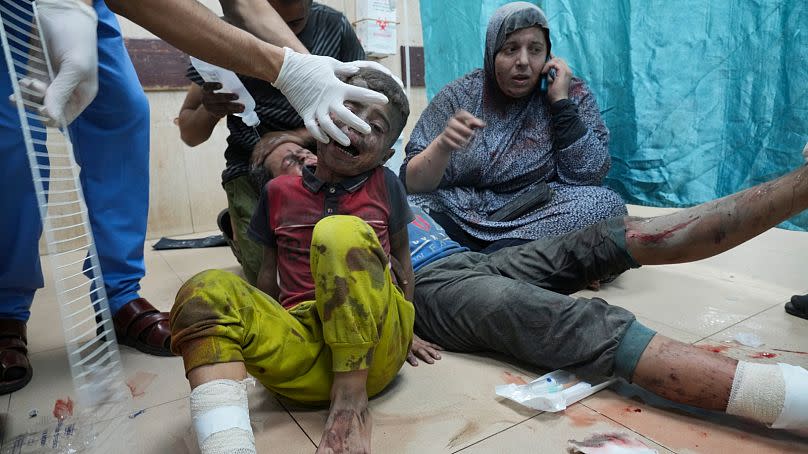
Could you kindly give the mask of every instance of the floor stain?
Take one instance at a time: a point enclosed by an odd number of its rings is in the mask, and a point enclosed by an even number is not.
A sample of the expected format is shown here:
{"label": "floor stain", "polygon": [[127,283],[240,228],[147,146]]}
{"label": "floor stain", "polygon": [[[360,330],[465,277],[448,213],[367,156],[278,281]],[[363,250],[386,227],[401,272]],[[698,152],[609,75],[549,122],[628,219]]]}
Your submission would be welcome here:
{"label": "floor stain", "polygon": [[502,379],[508,384],[520,385],[524,385],[528,383],[526,379],[520,376],[511,373],[505,370],[502,375]]}
{"label": "floor stain", "polygon": [[74,404],[70,397],[65,398],[67,399],[60,399],[56,400],[53,410],[53,416],[58,419],[61,420],[73,415]]}
{"label": "floor stain", "polygon": [[127,380],[126,383],[133,398],[139,397],[144,395],[146,390],[157,376],[156,374],[140,371],[138,371],[135,375]]}

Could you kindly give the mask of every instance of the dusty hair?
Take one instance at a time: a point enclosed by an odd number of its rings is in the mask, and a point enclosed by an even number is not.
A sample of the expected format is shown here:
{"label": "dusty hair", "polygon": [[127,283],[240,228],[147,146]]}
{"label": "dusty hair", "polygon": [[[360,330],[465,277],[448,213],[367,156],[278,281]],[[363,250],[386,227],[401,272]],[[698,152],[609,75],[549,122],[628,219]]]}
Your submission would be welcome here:
{"label": "dusty hair", "polygon": [[346,78],[345,82],[349,84],[367,88],[385,95],[388,99],[387,106],[393,114],[391,120],[391,137],[388,147],[393,145],[403,130],[408,118],[410,112],[408,100],[404,91],[395,79],[382,71],[368,68],[361,68],[358,72]]}

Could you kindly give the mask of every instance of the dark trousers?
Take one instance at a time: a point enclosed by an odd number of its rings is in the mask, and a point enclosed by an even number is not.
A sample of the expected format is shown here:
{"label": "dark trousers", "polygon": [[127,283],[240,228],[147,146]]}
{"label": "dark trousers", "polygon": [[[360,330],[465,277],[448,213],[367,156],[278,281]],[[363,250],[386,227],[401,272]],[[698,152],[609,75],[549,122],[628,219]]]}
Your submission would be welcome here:
{"label": "dark trousers", "polygon": [[[566,295],[585,288],[589,283],[639,266],[625,249],[625,226],[622,218],[615,218],[576,232],[503,249],[488,255],[475,252],[460,252],[437,261],[416,271],[415,294],[416,319],[415,333],[452,351],[471,352],[487,351],[505,354],[544,369],[567,369],[585,376],[609,376],[614,375],[617,349],[636,317],[628,310],[608,304],[600,298],[575,298]],[[635,364],[654,332],[643,328],[638,353],[626,361]]]}

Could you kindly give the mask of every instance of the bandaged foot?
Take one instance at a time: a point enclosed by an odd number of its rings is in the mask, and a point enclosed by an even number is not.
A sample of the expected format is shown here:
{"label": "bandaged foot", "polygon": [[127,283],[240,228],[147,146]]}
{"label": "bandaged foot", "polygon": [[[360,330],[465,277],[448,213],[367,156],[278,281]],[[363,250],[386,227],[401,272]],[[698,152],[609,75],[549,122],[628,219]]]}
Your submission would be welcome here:
{"label": "bandaged foot", "polygon": [[190,401],[192,422],[196,433],[201,454],[256,454],[254,436],[250,424],[247,394],[247,385],[255,382],[252,378],[241,381],[227,380],[223,379],[211,381],[198,386],[191,392]]}
{"label": "bandaged foot", "polygon": [[744,417],[769,425],[773,428],[788,429],[797,429],[808,428],[808,371],[800,367],[781,363],[776,365],[752,363],[739,361],[736,371],[726,413]]}

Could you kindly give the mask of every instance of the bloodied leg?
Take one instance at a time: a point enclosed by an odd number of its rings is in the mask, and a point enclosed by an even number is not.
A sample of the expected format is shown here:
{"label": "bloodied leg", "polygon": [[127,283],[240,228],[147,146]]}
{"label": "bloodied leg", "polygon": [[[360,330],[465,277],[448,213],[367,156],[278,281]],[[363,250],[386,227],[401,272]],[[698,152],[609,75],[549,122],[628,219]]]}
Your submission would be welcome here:
{"label": "bloodied leg", "polygon": [[[643,352],[632,375],[632,381],[664,397],[681,403],[742,416],[782,428],[808,428],[808,372],[796,366],[739,362],[733,359],[661,336],[656,334]],[[808,207],[808,167],[804,166],[784,176],[733,195],[668,215],[645,219],[629,218],[626,222],[626,246],[633,258],[641,265],[677,263],[699,260],[725,251],[765,231]]]}
{"label": "bloodied leg", "polygon": [[793,172],[774,180],[726,197],[667,215],[650,218],[628,218],[626,222],[626,245],[633,258],[641,265],[680,263],[703,259],[728,250],[756,236],[808,208],[808,166],[803,166]]}

